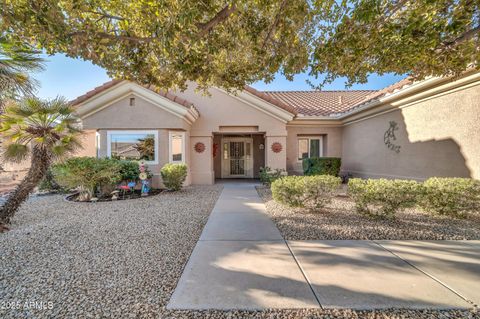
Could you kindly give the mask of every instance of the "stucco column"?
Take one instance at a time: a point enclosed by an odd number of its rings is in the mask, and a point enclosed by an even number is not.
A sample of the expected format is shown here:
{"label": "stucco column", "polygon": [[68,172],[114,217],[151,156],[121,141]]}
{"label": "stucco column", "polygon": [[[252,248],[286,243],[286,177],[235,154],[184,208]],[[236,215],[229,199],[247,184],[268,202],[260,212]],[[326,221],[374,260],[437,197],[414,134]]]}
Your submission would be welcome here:
{"label": "stucco column", "polygon": [[[215,176],[214,177],[213,152],[212,154],[213,136],[190,136],[190,162],[191,184],[214,184]],[[201,152],[198,151],[202,148],[202,143],[205,149]],[[197,150],[195,148],[196,144],[198,146]]]}
{"label": "stucco column", "polygon": [[[286,163],[287,159],[286,154],[287,154],[286,143],[286,136],[265,136],[265,165],[273,169],[286,169]],[[275,150],[271,149],[274,145],[278,147]],[[277,146],[281,146],[281,149]]]}

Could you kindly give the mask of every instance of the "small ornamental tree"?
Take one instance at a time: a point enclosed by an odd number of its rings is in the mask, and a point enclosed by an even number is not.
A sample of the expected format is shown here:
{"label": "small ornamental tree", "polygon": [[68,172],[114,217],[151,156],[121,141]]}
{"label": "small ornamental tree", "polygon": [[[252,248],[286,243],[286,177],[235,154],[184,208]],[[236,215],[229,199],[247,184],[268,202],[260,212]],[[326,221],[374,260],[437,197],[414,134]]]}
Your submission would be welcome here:
{"label": "small ornamental tree", "polygon": [[3,141],[2,146],[4,160],[16,162],[20,162],[30,157],[31,164],[26,176],[9,197],[5,203],[0,209],[0,226],[8,224],[16,211],[38,184],[45,176],[49,167],[54,160],[61,158],[78,149],[81,145],[78,138],[81,132],[77,125],[77,118],[73,115],[74,110],[64,98],[58,98],[48,101],[32,98],[27,98],[18,103],[11,102],[0,117],[0,137]]}

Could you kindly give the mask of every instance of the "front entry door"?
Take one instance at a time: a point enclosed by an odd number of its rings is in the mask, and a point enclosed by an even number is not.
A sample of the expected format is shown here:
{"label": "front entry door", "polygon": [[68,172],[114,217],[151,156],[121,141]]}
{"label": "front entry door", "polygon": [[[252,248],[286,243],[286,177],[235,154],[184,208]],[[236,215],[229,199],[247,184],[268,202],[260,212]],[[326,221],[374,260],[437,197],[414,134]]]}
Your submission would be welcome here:
{"label": "front entry door", "polygon": [[222,138],[222,178],[253,178],[253,158],[252,154],[253,148],[252,138]]}

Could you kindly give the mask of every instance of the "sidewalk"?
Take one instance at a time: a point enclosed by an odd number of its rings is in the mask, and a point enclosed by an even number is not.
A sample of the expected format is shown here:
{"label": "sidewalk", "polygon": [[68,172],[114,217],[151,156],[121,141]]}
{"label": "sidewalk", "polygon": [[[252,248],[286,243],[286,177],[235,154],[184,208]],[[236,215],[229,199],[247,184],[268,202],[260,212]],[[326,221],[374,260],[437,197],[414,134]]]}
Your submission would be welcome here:
{"label": "sidewalk", "polygon": [[335,241],[284,241],[277,228],[265,213],[265,206],[251,183],[227,183],[185,268],[167,308],[172,309],[240,309],[255,310],[271,308],[348,308],[361,309],[402,308],[472,308],[474,303],[480,303],[480,293],[477,285],[480,280],[480,242],[457,242]]}

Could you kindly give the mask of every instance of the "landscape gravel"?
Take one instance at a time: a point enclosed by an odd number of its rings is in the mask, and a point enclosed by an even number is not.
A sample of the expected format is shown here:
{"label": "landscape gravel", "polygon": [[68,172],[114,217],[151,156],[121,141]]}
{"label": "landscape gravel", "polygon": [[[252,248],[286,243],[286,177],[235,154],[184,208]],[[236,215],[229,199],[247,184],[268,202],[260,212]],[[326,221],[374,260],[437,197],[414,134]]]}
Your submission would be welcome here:
{"label": "landscape gravel", "polygon": [[270,189],[264,186],[260,186],[256,188],[266,205],[266,210],[286,240],[376,240],[480,240],[480,213],[471,213],[463,219],[454,218],[429,214],[417,209],[410,209],[397,213],[395,220],[383,220],[373,219],[359,214],[355,211],[354,202],[346,196],[337,196],[325,208],[318,211],[310,211],[303,209],[293,209],[273,201]]}
{"label": "landscape gravel", "polygon": [[39,196],[23,205],[13,220],[10,231],[0,235],[0,318],[90,318],[157,317],[168,301],[186,262],[223,187],[215,186],[190,187],[178,192],[164,192],[158,195],[141,199],[96,203],[77,203],[65,201],[62,195]]}
{"label": "landscape gravel", "polygon": [[66,202],[61,195],[39,196],[23,205],[15,217],[10,231],[0,235],[0,318],[220,318],[367,318],[371,319],[430,318],[480,318],[476,309],[467,311],[453,310],[438,311],[393,309],[378,311],[328,310],[306,310],[218,311],[214,310],[196,311],[166,310],[166,306],[195,244],[222,189],[220,185],[210,186],[193,186],[176,193],[166,192],[156,196],[141,199],[99,203],[80,203]]}

